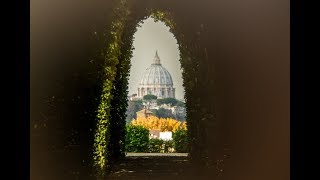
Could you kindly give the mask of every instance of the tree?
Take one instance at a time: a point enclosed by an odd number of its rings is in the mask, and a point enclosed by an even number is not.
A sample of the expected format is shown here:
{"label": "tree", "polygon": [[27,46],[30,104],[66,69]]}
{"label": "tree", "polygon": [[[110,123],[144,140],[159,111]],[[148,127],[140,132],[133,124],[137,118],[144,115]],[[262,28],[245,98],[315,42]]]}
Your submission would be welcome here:
{"label": "tree", "polygon": [[185,113],[183,114],[177,114],[175,115],[175,119],[176,119],[180,121],[185,121],[186,120]]}
{"label": "tree", "polygon": [[185,103],[181,101],[178,101],[176,105],[177,106],[181,107],[185,107]]}
{"label": "tree", "polygon": [[188,128],[186,126],[186,122],[182,122],[175,119],[169,118],[159,118],[155,116],[149,116],[151,117],[143,118],[145,117],[140,117],[136,119],[134,119],[131,123],[131,125],[136,126],[141,126],[149,130],[159,130],[162,132],[166,131],[170,131],[174,132],[180,128],[184,129]]}
{"label": "tree", "polygon": [[127,123],[131,123],[129,122],[133,121],[131,120],[136,118],[136,112],[142,109],[143,107],[143,105],[142,100],[132,100],[134,101],[130,101],[129,100],[127,109],[126,114],[127,117],[126,118]]}
{"label": "tree", "polygon": [[174,98],[165,98],[163,99],[158,99],[157,102],[158,105],[166,104],[170,104],[171,106],[175,106],[177,104],[178,100]]}
{"label": "tree", "polygon": [[146,95],[143,97],[143,99],[146,103],[147,101],[147,106],[150,107],[150,103],[155,100],[157,100],[157,96],[150,94]]}
{"label": "tree", "polygon": [[146,95],[142,98],[147,101],[156,100],[157,98],[157,96],[150,94]]}
{"label": "tree", "polygon": [[175,116],[173,115],[171,110],[162,108],[159,108],[155,113],[157,117],[162,118],[175,118]]}

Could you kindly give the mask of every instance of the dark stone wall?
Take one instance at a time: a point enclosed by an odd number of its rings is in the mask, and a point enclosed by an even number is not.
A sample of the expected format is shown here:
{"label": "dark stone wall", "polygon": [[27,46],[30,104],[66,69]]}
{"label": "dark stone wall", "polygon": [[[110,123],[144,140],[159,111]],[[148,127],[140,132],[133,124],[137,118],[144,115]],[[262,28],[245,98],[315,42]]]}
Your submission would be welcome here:
{"label": "dark stone wall", "polygon": [[[209,113],[216,113],[216,122],[205,121],[204,129],[207,149],[210,157],[222,158],[220,149],[226,143],[231,149],[231,156],[224,164],[224,170],[219,179],[247,179],[271,179],[278,180],[289,179],[289,47],[290,41],[289,24],[289,1],[279,0],[245,0],[241,1],[233,0],[200,0],[196,1],[180,0],[132,0],[134,7],[138,9],[145,7],[160,7],[172,11],[179,27],[190,41],[207,50],[208,58],[199,59],[202,91],[198,93],[201,107],[205,107]],[[100,46],[94,32],[102,32],[111,22],[112,9],[115,0],[68,1],[56,0],[32,0],[31,5],[31,148],[31,179],[64,179],[72,179],[82,167],[90,159],[86,156],[90,153],[90,128],[94,126],[92,120],[86,116],[86,110],[90,111],[91,96],[95,93],[95,78],[98,65],[90,62],[91,57]],[[80,133],[78,141],[81,147],[78,151],[69,149],[70,154],[66,157],[59,154],[57,149],[64,147],[72,129]],[[73,167],[66,170],[62,168],[63,165]],[[59,176],[61,171],[66,171],[63,177]],[[34,129],[34,123],[39,127]]]}

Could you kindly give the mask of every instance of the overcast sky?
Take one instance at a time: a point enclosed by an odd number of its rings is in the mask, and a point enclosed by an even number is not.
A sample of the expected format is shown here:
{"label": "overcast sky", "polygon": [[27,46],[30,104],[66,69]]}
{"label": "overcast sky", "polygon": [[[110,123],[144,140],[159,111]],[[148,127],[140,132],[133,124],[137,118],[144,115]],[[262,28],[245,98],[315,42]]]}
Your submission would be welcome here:
{"label": "overcast sky", "polygon": [[134,40],[133,45],[135,49],[133,51],[133,56],[131,60],[131,67],[129,81],[129,95],[136,93],[138,86],[143,74],[148,67],[153,63],[153,59],[157,49],[161,62],[162,66],[166,68],[172,76],[174,89],[176,87],[176,99],[184,99],[184,92],[181,66],[179,60],[180,59],[177,41],[171,32],[169,32],[169,28],[164,23],[160,21],[156,22],[151,18],[147,18],[144,22],[140,28],[139,26],[134,36]]}

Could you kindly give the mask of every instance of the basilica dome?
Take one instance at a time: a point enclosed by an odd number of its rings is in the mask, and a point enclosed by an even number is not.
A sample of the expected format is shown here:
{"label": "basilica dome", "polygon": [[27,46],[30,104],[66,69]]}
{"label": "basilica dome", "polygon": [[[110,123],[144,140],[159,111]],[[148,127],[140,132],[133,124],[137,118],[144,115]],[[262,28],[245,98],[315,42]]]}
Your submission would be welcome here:
{"label": "basilica dome", "polygon": [[160,62],[160,59],[157,53],[156,54],[154,60],[154,62],[151,66],[146,69],[145,73],[144,73],[140,82],[140,85],[173,85],[172,77],[171,76],[167,69],[162,66]]}
{"label": "basilica dome", "polygon": [[153,62],[146,70],[142,76],[142,78],[139,84],[138,93],[138,97],[143,97],[144,95],[151,94],[155,95],[160,98],[166,98],[170,97],[175,98],[175,88],[173,88],[173,81],[171,76],[167,69],[162,66],[157,51],[156,53]]}

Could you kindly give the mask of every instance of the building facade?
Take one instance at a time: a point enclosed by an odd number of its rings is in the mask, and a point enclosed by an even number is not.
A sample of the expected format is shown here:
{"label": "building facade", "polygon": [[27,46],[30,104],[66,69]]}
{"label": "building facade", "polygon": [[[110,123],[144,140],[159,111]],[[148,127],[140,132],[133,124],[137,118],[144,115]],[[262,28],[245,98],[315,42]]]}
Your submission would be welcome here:
{"label": "building facade", "polygon": [[137,119],[140,118],[147,118],[153,115],[153,114],[154,113],[149,110],[145,108],[137,112],[136,113]]}
{"label": "building facade", "polygon": [[175,88],[173,88],[173,83],[171,75],[166,68],[164,68],[161,64],[160,59],[157,52],[156,53],[153,62],[149,68],[147,68],[143,75],[139,85],[138,88],[137,97],[142,98],[146,95],[151,94],[157,96],[159,99],[164,98],[175,98]]}

